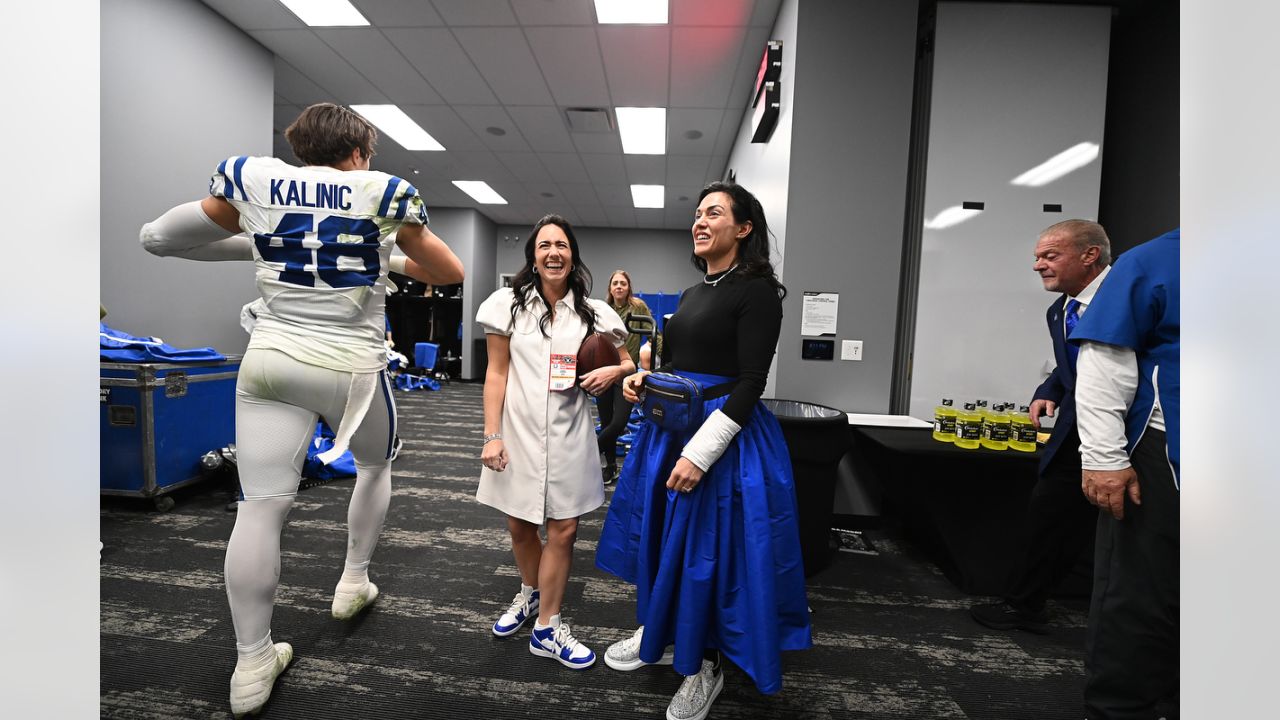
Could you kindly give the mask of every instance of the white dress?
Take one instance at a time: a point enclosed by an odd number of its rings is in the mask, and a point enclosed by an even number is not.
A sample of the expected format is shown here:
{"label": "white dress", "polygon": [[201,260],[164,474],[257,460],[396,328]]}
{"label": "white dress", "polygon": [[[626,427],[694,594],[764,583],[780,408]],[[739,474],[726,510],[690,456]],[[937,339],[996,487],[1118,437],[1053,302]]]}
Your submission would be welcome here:
{"label": "white dress", "polygon": [[[501,288],[484,300],[475,317],[487,333],[510,337],[510,359],[501,428],[510,463],[502,473],[483,468],[476,497],[482,503],[530,523],[543,524],[546,519],[576,518],[602,506],[604,499],[602,477],[587,395],[576,386],[567,391],[550,391],[550,354],[575,354],[585,334],[586,326],[574,310],[572,290],[556,304],[554,321],[548,322],[549,339],[541,333],[538,321],[544,306],[531,288],[530,303],[511,321],[512,288]],[[627,333],[618,315],[601,300],[587,299],[597,316],[596,331],[613,336],[616,347],[624,346]]]}

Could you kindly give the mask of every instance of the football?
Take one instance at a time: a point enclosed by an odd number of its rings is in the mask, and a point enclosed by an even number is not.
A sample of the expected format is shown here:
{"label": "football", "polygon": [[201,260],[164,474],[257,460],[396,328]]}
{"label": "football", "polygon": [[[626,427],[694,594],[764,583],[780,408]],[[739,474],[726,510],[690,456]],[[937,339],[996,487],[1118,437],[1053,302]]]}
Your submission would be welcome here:
{"label": "football", "polygon": [[579,380],[584,375],[602,367],[621,364],[620,356],[610,337],[599,332],[590,335],[584,340],[577,352],[577,376]]}

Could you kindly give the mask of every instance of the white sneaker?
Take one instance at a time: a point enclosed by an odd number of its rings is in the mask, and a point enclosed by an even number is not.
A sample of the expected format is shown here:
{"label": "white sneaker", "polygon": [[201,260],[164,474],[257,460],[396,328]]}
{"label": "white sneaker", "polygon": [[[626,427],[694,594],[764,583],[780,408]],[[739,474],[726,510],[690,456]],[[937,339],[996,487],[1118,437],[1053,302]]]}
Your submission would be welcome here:
{"label": "white sneaker", "polygon": [[517,593],[508,609],[495,623],[492,629],[493,634],[499,637],[506,637],[515,633],[531,616],[536,618],[540,603],[540,591],[535,589],[526,597],[523,592]]}
{"label": "white sneaker", "polygon": [[230,680],[230,701],[233,717],[238,718],[258,713],[269,699],[275,680],[292,660],[293,650],[290,644],[281,642],[274,644],[276,658],[274,663],[269,663],[253,670],[243,670],[237,667]]}
{"label": "white sneaker", "polygon": [[560,621],[558,616],[553,616],[551,625],[545,628],[538,628],[536,623],[531,635],[529,648],[531,653],[538,656],[555,658],[566,667],[577,670],[584,669],[594,664],[596,657],[593,651],[573,637],[568,624]]}
{"label": "white sneaker", "polygon": [[713,702],[723,689],[723,674],[715,672],[713,662],[704,659],[700,670],[697,674],[687,677],[671,701],[666,712],[666,720],[703,720],[708,714]]}
{"label": "white sneaker", "polygon": [[379,595],[379,590],[374,583],[367,581],[364,584],[359,584],[339,582],[336,588],[331,608],[332,617],[339,620],[348,620],[373,603]]}
{"label": "white sneaker", "polygon": [[[614,643],[606,650],[605,662],[610,668],[621,671],[630,671],[649,664],[640,659],[638,655],[644,629],[641,625],[631,637]],[[670,665],[673,661],[673,651],[668,647],[657,662],[651,664],[660,665]]]}

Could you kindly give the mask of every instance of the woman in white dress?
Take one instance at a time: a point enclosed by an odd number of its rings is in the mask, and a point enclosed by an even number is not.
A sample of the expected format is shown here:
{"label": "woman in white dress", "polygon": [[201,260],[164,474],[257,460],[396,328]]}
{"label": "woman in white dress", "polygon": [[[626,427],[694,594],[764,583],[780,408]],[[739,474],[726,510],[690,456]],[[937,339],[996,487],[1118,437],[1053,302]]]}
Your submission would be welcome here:
{"label": "woman in white dress", "polygon": [[[476,319],[486,331],[488,363],[484,392],[484,442],[477,500],[505,513],[522,589],[492,628],[496,636],[514,635],[530,617],[536,617],[530,641],[532,655],[554,658],[570,669],[583,669],[595,663],[595,654],[572,636],[569,625],[561,621],[560,610],[571,564],[579,517],[603,505],[604,493],[587,393],[598,394],[634,371],[634,363],[624,354],[620,365],[599,368],[576,379],[576,353],[583,340],[593,331],[608,334],[620,348],[628,335],[619,318],[603,301],[589,298],[591,274],[583,263],[571,225],[559,215],[547,215],[536,224],[524,247],[525,265],[513,278],[512,287],[495,291],[479,308]],[[539,526],[546,524],[546,544],[539,537]]]}

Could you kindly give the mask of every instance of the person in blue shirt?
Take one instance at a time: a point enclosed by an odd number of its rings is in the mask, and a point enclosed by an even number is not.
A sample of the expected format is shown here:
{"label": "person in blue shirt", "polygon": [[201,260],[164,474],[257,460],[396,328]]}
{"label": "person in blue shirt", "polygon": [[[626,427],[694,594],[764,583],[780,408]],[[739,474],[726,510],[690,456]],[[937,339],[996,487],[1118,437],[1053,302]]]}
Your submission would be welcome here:
{"label": "person in blue shirt", "polygon": [[1082,489],[1087,499],[1100,508],[1095,547],[1095,576],[1086,641],[1085,713],[1090,720],[1177,717],[1179,686],[1180,332],[1179,230],[1174,230],[1121,254],[1094,299],[1092,311],[1080,320],[1069,341],[1078,345],[1076,400],[1081,447]]}

